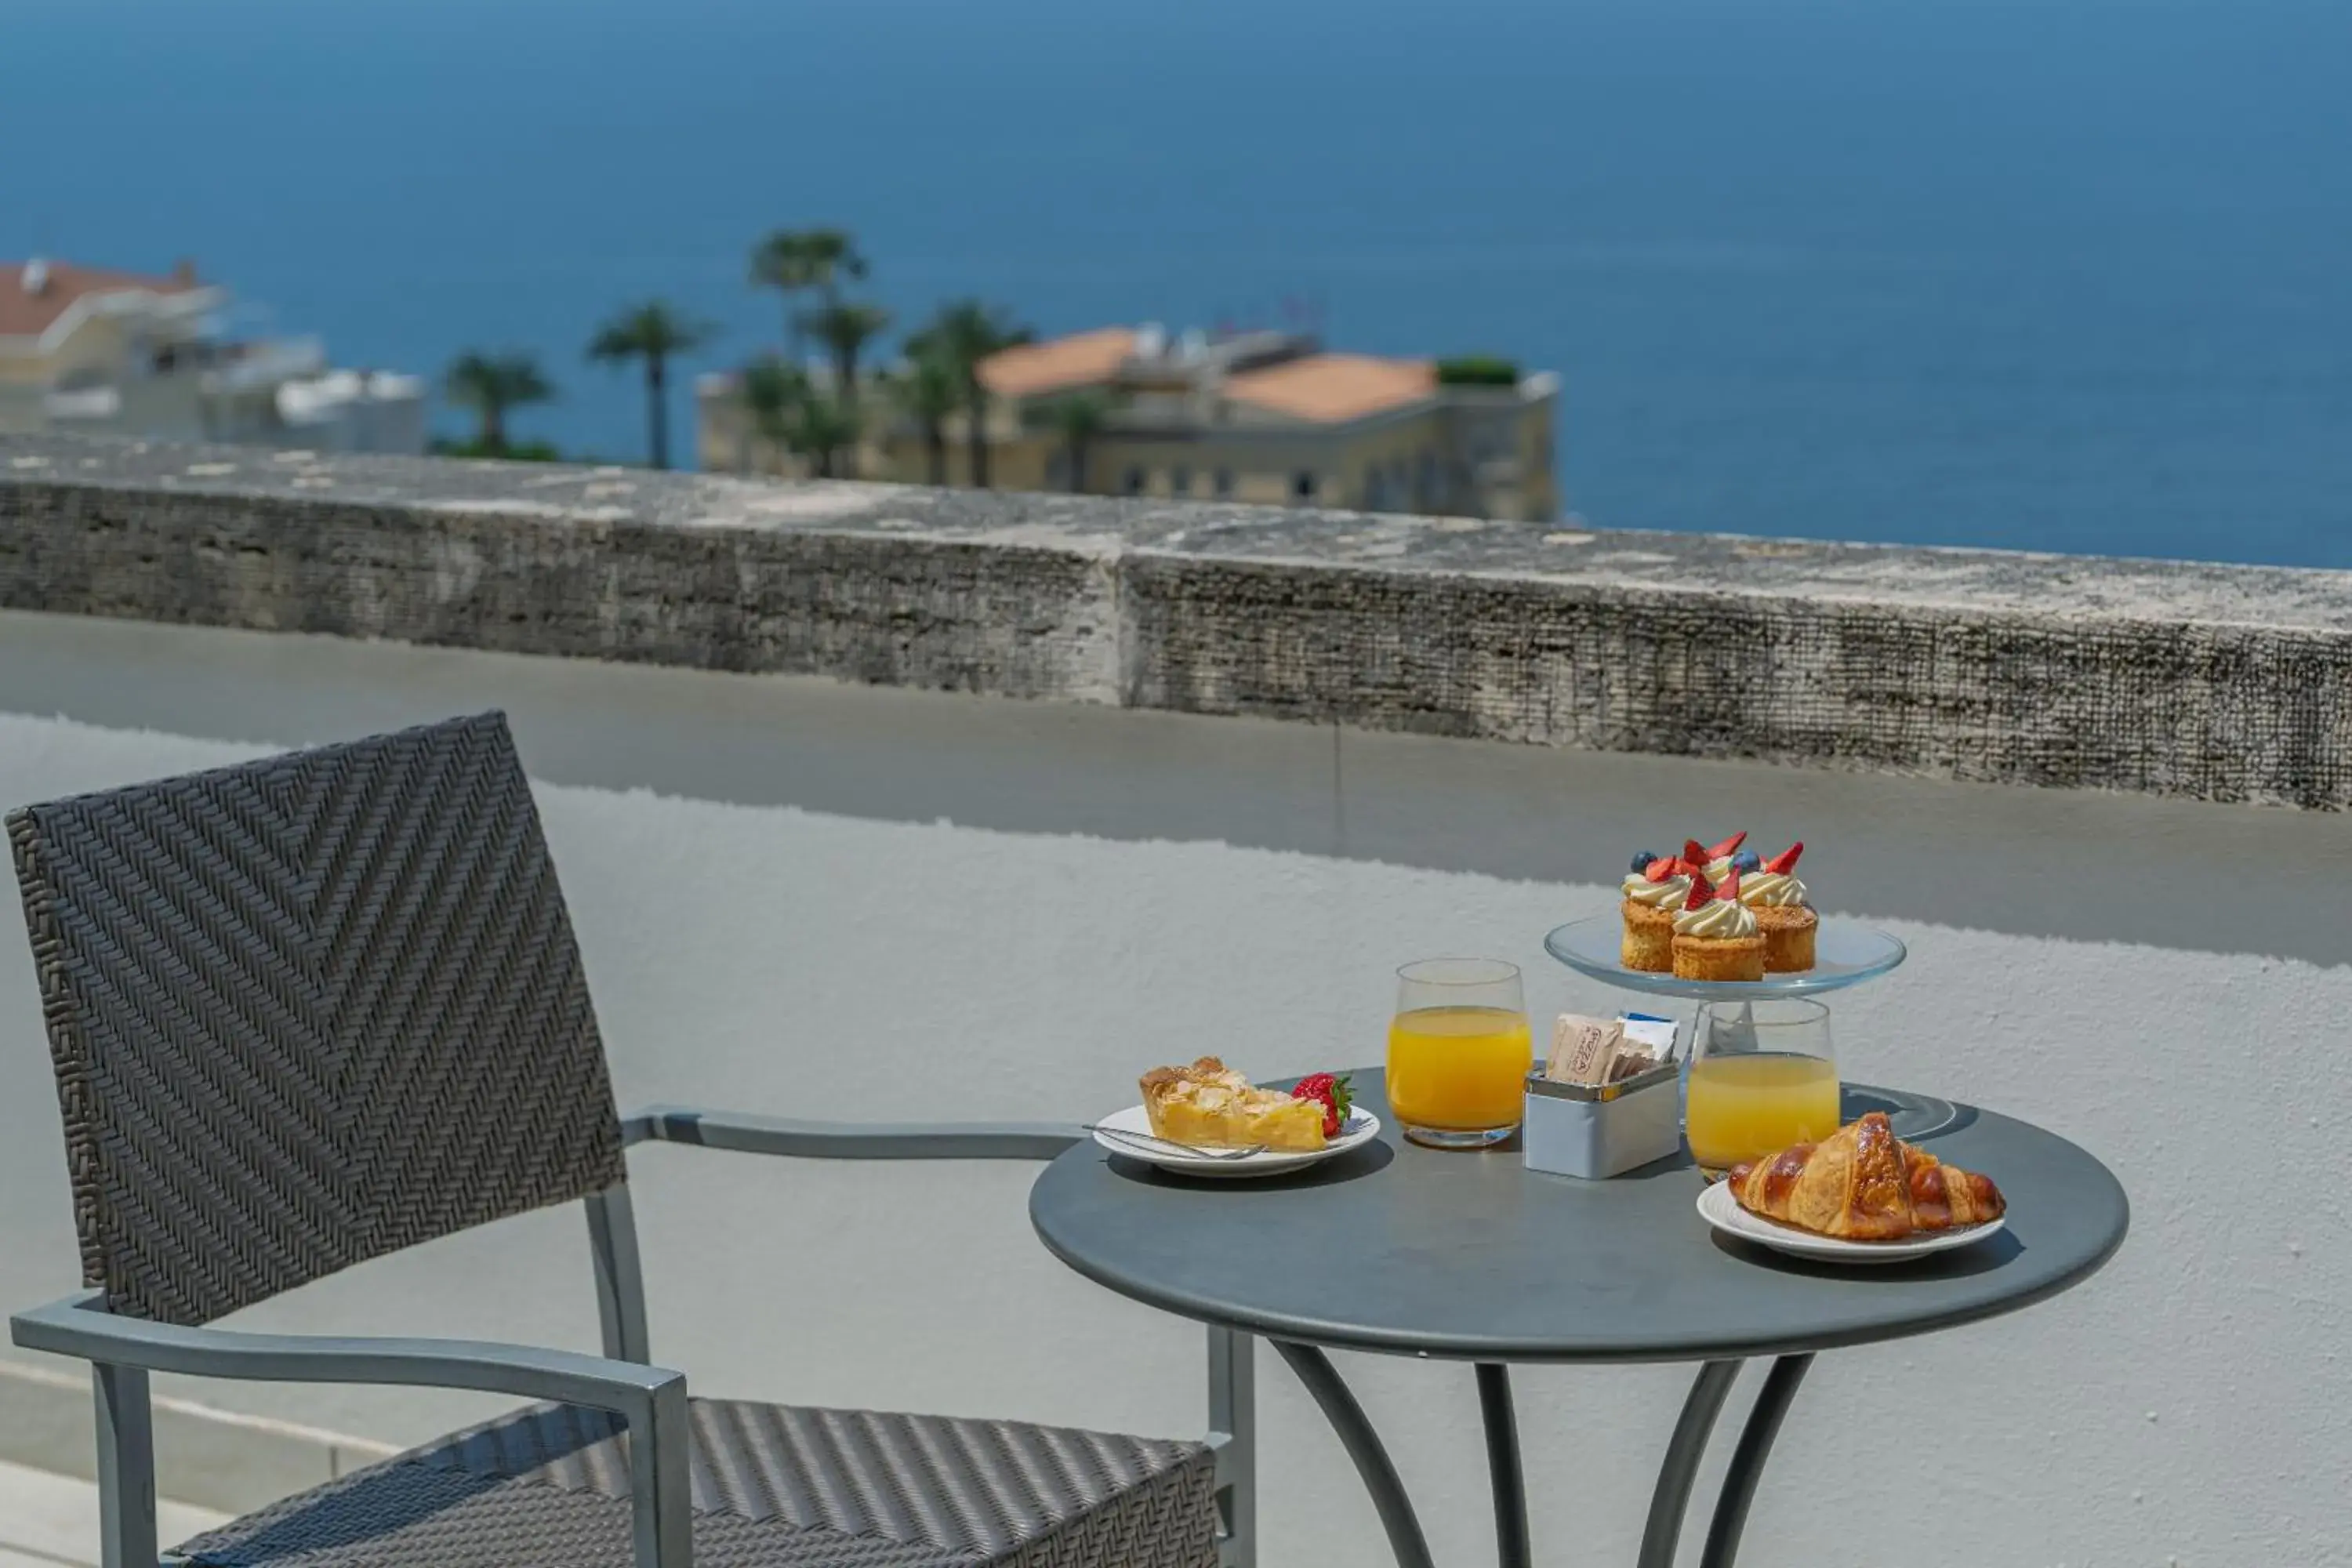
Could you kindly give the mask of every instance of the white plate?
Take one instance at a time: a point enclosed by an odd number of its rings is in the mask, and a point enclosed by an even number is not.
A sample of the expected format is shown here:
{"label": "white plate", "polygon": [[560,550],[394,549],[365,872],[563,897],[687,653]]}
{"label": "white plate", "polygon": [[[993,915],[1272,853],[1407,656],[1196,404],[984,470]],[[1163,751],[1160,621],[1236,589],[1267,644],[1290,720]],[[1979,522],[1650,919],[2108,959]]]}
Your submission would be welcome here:
{"label": "white plate", "polygon": [[1968,1226],[1928,1233],[1903,1241],[1854,1241],[1814,1235],[1753,1215],[1738,1205],[1727,1182],[1717,1182],[1701,1192],[1696,1206],[1701,1216],[1715,1229],[1791,1256],[1852,1265],[1879,1265],[1907,1260],[1973,1244],[2003,1229],[2005,1221],[2000,1218]]}
{"label": "white plate", "polygon": [[[1377,1116],[1360,1108],[1352,1109],[1339,1135],[1317,1151],[1267,1151],[1241,1159],[1214,1159],[1111,1137],[1098,1130],[1093,1139],[1108,1152],[1145,1162],[1170,1172],[1191,1176],[1219,1178],[1255,1178],[1297,1170],[1360,1146],[1378,1135],[1381,1125]],[[1150,1127],[1147,1108],[1139,1104],[1099,1120],[1102,1128],[1150,1136]]]}

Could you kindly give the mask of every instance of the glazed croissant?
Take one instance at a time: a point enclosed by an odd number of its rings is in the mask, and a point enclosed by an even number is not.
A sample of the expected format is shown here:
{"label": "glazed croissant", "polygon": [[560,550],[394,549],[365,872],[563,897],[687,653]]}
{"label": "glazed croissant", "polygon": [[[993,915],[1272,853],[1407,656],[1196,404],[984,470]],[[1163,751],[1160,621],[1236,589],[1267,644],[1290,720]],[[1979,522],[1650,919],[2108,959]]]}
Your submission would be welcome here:
{"label": "glazed croissant", "polygon": [[1920,1230],[1939,1230],[1991,1220],[2004,1214],[2005,1202],[1990,1178],[1943,1164],[1934,1155],[1897,1140],[1885,1113],[1872,1111],[1817,1144],[1798,1144],[1752,1164],[1735,1167],[1727,1176],[1735,1200],[1750,1212],[1821,1235],[1852,1240],[1895,1240]]}

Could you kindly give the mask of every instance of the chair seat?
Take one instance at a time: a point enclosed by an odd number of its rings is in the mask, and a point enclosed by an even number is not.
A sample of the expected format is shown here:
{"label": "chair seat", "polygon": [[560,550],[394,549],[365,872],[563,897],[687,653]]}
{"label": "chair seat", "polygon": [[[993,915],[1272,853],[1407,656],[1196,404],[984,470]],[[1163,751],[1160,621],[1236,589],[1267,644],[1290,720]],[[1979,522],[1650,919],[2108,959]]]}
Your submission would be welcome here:
{"label": "chair seat", "polygon": [[[693,1400],[691,1404],[691,1482],[697,1568],[1216,1568],[1214,1455],[1205,1447],[1013,1423]],[[605,1413],[562,1405],[535,1405],[429,1445],[286,1500],[182,1545],[178,1556],[217,1568],[621,1568],[632,1563],[628,1466],[622,1424]]]}

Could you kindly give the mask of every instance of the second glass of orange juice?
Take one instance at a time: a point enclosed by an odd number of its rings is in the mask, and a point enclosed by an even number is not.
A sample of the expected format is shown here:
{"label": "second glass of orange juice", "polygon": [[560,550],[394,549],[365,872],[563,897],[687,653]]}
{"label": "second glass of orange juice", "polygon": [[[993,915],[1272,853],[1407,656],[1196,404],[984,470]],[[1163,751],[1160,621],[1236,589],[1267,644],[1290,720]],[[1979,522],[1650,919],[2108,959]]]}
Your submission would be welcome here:
{"label": "second glass of orange juice", "polygon": [[1832,1045],[1827,1007],[1801,998],[1706,1005],[1698,1012],[1686,1094],[1685,1133],[1695,1163],[1711,1178],[1741,1163],[1757,1160],[1797,1143],[1819,1142],[1838,1130],[1842,1093]]}
{"label": "second glass of orange juice", "polygon": [[1386,1083],[1388,1100],[1406,1138],[1432,1147],[1475,1150],[1501,1142],[1517,1131],[1524,1113],[1525,1079],[1532,1066],[1532,1040],[1517,967],[1498,960],[1440,959],[1411,963],[1399,971],[1399,999],[1389,1034]]}

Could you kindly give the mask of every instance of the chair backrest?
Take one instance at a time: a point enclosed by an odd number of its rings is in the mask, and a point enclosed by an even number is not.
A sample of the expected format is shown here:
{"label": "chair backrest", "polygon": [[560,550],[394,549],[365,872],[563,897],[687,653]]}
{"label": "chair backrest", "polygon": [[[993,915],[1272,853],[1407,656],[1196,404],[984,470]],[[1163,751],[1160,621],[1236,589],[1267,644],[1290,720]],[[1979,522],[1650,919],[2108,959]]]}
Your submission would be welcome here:
{"label": "chair backrest", "polygon": [[621,1137],[605,1061],[569,918],[504,716],[493,713],[21,809],[7,816],[57,1075],[85,1275],[119,1312],[192,1325],[404,1246],[611,1186],[624,1177]]}

